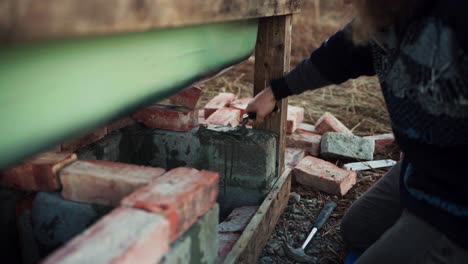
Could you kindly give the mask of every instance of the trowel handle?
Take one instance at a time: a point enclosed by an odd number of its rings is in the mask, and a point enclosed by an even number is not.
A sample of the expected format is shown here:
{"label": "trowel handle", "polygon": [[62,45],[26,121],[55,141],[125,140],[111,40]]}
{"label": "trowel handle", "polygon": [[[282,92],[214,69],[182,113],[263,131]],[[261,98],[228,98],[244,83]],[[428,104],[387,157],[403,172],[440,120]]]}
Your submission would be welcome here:
{"label": "trowel handle", "polygon": [[[257,113],[255,112],[249,112],[247,113],[248,119],[250,119],[255,120],[257,116]],[[275,112],[279,110],[279,108],[277,104],[276,103],[275,107],[272,112]]]}
{"label": "trowel handle", "polygon": [[255,120],[257,115],[257,113],[255,112],[248,112],[247,115],[248,119]]}
{"label": "trowel handle", "polygon": [[320,229],[326,222],[335,208],[337,207],[337,204],[331,201],[327,201],[324,207],[317,218],[316,219],[314,225],[315,228]]}

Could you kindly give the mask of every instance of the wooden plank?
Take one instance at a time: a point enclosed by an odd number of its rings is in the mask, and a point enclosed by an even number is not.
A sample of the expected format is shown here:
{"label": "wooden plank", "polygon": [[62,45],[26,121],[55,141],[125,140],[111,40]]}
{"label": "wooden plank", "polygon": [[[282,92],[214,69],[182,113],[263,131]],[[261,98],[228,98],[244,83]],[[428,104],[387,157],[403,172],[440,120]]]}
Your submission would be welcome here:
{"label": "wooden plank", "polygon": [[287,205],[291,187],[291,169],[287,168],[272,189],[260,207],[231,251],[226,258],[224,264],[245,263],[256,263],[263,249],[267,243],[279,219]]}
{"label": "wooden plank", "polygon": [[[290,65],[291,42],[292,20],[292,15],[264,18],[260,19],[259,30],[255,55],[254,94],[258,94],[269,86],[270,81],[281,77],[289,71]],[[279,135],[278,144],[278,175],[281,175],[284,168],[284,159],[286,143],[286,135],[287,107],[288,103],[287,99],[278,102],[279,110],[279,114],[272,115],[267,118],[264,124],[255,128],[267,130],[274,132]]]}
{"label": "wooden plank", "polygon": [[8,11],[13,13],[8,19],[0,18],[0,42],[14,42],[78,36],[117,33],[124,32],[143,31],[156,28],[177,27],[195,24],[200,24],[223,21],[247,19],[289,14],[298,12],[300,8],[300,0],[165,0],[95,0],[91,1],[75,0],[0,0],[0,6],[9,6]]}

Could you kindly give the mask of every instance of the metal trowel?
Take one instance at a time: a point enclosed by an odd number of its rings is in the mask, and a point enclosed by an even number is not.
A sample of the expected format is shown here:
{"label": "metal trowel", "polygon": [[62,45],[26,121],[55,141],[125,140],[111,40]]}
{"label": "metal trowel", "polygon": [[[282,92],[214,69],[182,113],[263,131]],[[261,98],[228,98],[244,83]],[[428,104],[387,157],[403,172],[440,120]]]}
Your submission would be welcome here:
{"label": "metal trowel", "polygon": [[254,112],[251,112],[244,114],[241,121],[241,126],[245,128],[249,120],[255,120],[256,118],[256,113]]}
{"label": "metal trowel", "polygon": [[[257,113],[255,112],[248,112],[242,116],[241,125],[244,128],[246,128],[246,126],[249,120],[255,120],[257,116]],[[273,109],[272,113],[277,112],[279,109],[278,105],[276,104],[274,109]]]}

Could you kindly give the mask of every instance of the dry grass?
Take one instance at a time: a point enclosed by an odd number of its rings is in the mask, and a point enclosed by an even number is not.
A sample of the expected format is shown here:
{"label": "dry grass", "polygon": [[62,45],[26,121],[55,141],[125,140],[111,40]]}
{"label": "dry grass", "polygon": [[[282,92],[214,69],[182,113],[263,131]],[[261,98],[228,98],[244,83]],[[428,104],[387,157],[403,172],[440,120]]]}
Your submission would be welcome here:
{"label": "dry grass", "polygon": [[[290,98],[290,104],[304,107],[306,111],[306,122],[313,123],[326,111],[333,113],[358,135],[369,135],[377,133],[388,133],[390,129],[388,116],[378,83],[377,78],[361,78],[356,80],[352,80],[337,86],[331,86]],[[334,1],[329,1],[322,11],[322,15],[319,25],[315,23],[312,1],[304,1],[304,7],[302,13],[294,18],[293,37],[291,63],[292,67],[305,58],[327,38],[346,24],[351,19],[349,7],[333,9]],[[254,60],[250,60],[234,67],[229,71],[211,80],[200,85],[203,89],[204,93],[201,103],[203,104],[208,100],[220,92],[233,92],[243,97],[252,95]]]}

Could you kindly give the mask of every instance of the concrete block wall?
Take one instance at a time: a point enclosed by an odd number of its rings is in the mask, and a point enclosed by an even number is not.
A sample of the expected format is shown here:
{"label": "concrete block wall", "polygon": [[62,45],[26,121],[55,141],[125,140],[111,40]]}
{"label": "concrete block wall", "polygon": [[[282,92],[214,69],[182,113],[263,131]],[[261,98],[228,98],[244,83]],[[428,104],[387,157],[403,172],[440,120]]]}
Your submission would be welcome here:
{"label": "concrete block wall", "polygon": [[[178,248],[179,244],[187,246],[185,258],[189,258],[191,263],[215,263],[217,254],[217,233],[219,210],[216,204],[219,177],[217,173],[187,168],[177,168],[165,173],[163,169],[111,162],[79,160],[67,166],[58,172],[59,179],[64,182],[62,192],[39,192],[33,195],[28,195],[9,189],[1,190],[0,195],[6,199],[2,206],[2,213],[5,217],[5,243],[11,244],[12,249],[4,259],[11,259],[11,263],[20,263],[20,257],[23,263],[37,263],[46,256],[44,263],[79,263],[99,261],[103,263],[157,263],[168,254],[176,259],[180,257],[180,250],[170,253],[169,248]],[[174,263],[169,256],[165,263]],[[17,240],[21,247],[13,246]],[[83,176],[89,179],[82,183]],[[100,183],[100,179],[105,179],[104,184]],[[115,204],[116,199],[123,200]],[[73,189],[71,197],[69,188]],[[109,179],[113,173],[115,177]]]}
{"label": "concrete block wall", "polygon": [[[276,180],[276,137],[270,133],[243,129],[222,130],[195,126],[199,116],[194,108],[197,88],[181,95],[189,98],[170,98],[174,102],[182,102],[185,108],[153,106],[134,116],[142,125],[129,118],[124,118],[79,138],[70,140],[51,150],[0,173],[0,185],[8,188],[0,191],[5,198],[0,207],[6,227],[5,233],[11,248],[3,259],[12,261],[8,263],[37,263],[46,256],[44,263],[81,263],[88,258],[96,258],[104,262],[133,263],[143,256],[151,263],[156,263],[160,260],[164,263],[215,263],[217,258],[219,215],[227,215],[236,207],[260,204]],[[236,98],[231,94],[224,94],[221,99],[228,102],[211,103],[207,111],[222,117],[223,112],[241,111],[242,106],[229,108],[229,104]],[[183,122],[174,127],[169,127],[171,122],[165,122],[161,127],[155,115],[176,117]],[[103,236],[108,243],[99,250],[95,249]],[[236,114],[234,119],[228,116],[230,126],[239,121],[241,116]],[[117,248],[112,246],[120,240],[125,246]],[[218,198],[219,186],[224,191]],[[116,236],[117,231],[128,228]],[[222,206],[216,205],[217,197]]]}

